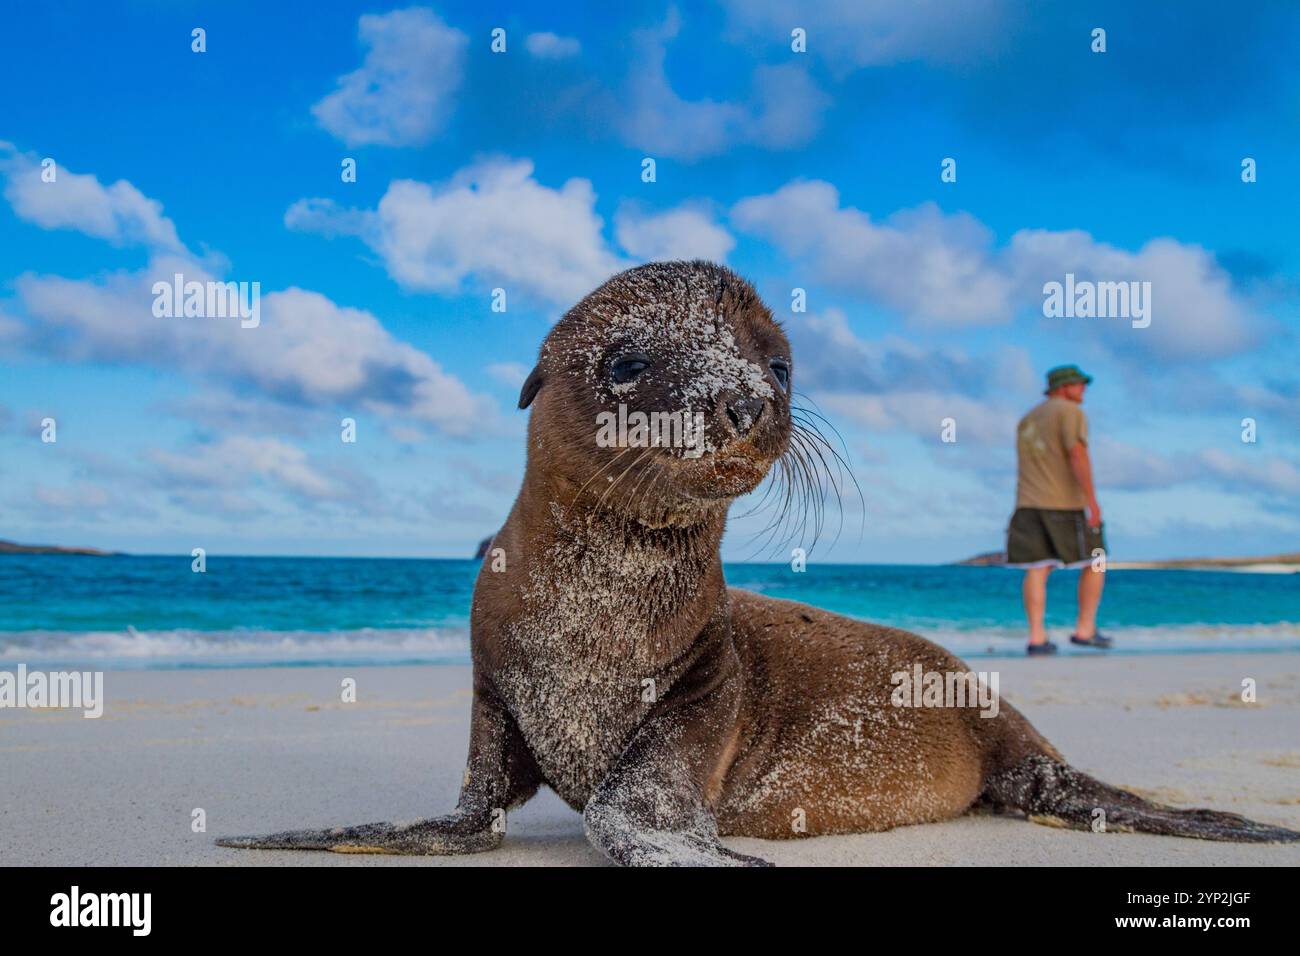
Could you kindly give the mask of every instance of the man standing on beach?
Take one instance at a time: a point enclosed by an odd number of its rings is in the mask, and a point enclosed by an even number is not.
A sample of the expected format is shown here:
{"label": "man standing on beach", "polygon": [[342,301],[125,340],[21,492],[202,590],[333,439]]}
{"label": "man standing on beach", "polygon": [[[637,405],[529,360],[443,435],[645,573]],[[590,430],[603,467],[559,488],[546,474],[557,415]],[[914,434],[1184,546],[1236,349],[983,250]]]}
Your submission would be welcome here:
{"label": "man standing on beach", "polygon": [[1108,648],[1112,642],[1097,631],[1096,616],[1104,584],[1104,560],[1099,571],[1093,561],[1105,553],[1101,512],[1096,498],[1089,455],[1087,419],[1081,407],[1085,390],[1092,378],[1072,364],[1051,369],[1047,375],[1047,398],[1024,416],[1017,426],[1018,477],[1016,507],[1008,529],[1007,566],[1024,568],[1023,601],[1031,635],[1027,649],[1030,655],[1055,654],[1057,647],[1048,640],[1044,625],[1047,577],[1054,568],[1082,568],[1078,588],[1078,612],[1071,643],[1098,648]]}

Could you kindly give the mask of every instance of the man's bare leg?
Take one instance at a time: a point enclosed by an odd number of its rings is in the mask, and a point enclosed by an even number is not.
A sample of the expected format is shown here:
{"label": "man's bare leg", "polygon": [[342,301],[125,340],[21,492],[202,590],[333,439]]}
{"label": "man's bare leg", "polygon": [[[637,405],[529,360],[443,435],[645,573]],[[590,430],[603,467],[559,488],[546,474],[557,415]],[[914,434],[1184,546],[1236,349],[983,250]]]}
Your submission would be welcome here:
{"label": "man's bare leg", "polygon": [[1046,601],[1046,582],[1052,568],[1049,566],[1028,569],[1025,574],[1022,589],[1024,607],[1030,630],[1030,644],[1044,644],[1048,640],[1044,625],[1044,620]]}
{"label": "man's bare leg", "polygon": [[1094,570],[1090,567],[1081,570],[1078,588],[1078,606],[1077,619],[1074,632],[1079,638],[1090,639],[1097,634],[1096,617],[1104,586],[1105,572]]}

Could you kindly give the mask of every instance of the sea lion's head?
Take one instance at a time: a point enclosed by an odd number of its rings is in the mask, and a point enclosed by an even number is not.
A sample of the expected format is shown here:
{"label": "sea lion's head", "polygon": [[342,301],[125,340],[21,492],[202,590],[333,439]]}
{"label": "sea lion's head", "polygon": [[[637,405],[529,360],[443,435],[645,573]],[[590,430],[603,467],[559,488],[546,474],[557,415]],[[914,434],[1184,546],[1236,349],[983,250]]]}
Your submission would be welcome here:
{"label": "sea lion's head", "polygon": [[755,489],[791,441],[792,350],[784,333],[750,283],[720,265],[696,261],[653,263],[620,273],[586,296],[559,321],[543,343],[538,364],[522,387],[519,408],[534,406],[530,423],[530,464],[582,490],[575,502],[629,512],[652,521],[713,508]]}

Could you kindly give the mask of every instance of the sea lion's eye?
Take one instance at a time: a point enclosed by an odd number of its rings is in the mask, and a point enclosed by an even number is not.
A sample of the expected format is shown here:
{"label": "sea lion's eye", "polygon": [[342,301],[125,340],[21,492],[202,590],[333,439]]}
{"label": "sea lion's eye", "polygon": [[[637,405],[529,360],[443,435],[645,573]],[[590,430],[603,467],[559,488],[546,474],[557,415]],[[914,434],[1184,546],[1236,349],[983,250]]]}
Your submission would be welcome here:
{"label": "sea lion's eye", "polygon": [[769,362],[769,366],[782,390],[788,392],[790,375],[790,365],[784,358],[774,358]]}
{"label": "sea lion's eye", "polygon": [[650,361],[647,356],[640,354],[623,355],[612,363],[610,371],[611,377],[616,384],[624,384],[632,381],[650,367]]}

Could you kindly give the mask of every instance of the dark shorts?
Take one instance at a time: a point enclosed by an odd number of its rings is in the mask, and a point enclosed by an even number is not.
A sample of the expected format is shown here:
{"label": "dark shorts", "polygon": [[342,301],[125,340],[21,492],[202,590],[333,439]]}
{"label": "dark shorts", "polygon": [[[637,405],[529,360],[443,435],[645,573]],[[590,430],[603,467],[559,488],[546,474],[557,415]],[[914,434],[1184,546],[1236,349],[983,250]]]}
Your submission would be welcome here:
{"label": "dark shorts", "polygon": [[1094,529],[1088,526],[1084,510],[1060,510],[1029,508],[1017,508],[1011,519],[1007,537],[1007,565],[1018,567],[1085,567],[1093,561],[1095,550],[1105,551],[1104,525]]}

